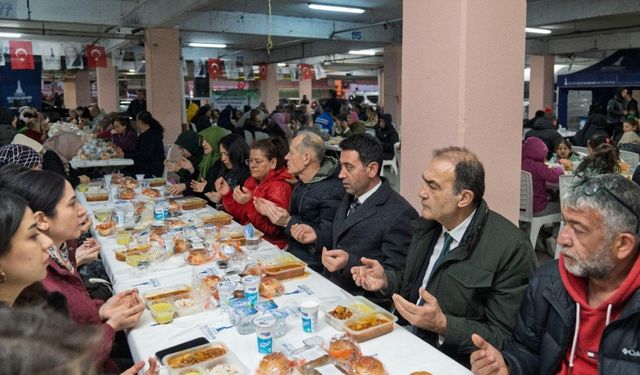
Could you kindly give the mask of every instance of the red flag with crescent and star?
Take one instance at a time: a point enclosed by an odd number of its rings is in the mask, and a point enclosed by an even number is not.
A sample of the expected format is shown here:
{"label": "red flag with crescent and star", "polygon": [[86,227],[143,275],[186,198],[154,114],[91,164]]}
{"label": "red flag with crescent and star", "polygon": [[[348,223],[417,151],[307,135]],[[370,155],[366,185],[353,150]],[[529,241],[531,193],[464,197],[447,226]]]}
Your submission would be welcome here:
{"label": "red flag with crescent and star", "polygon": [[267,78],[267,64],[260,64],[259,67],[259,79],[262,80],[266,80]]}
{"label": "red flag with crescent and star", "polygon": [[87,45],[86,48],[87,67],[90,68],[107,67],[107,60],[105,51],[104,47],[95,45]]}
{"label": "red flag with crescent and star", "polygon": [[300,71],[301,75],[300,75],[302,80],[309,80],[313,78],[313,71],[310,64],[300,64]]}
{"label": "red flag with crescent and star", "polygon": [[19,41],[9,40],[11,68],[13,70],[34,70],[35,66],[33,53],[32,46],[32,42],[28,41]]}
{"label": "red flag with crescent and star", "polygon": [[223,61],[220,59],[215,59],[209,58],[208,61],[208,70],[210,78],[211,79],[216,79],[223,78],[223,66],[224,68]]}

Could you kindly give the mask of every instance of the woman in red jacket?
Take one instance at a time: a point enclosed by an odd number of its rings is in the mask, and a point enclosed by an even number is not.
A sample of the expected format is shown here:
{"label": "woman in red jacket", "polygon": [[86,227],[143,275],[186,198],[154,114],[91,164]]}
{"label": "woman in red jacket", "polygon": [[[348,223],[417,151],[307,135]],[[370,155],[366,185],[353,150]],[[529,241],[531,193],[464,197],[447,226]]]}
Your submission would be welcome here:
{"label": "woman in red jacket", "polygon": [[133,290],[118,293],[105,302],[91,299],[77,271],[75,261],[75,249],[67,245],[79,237],[88,219],[86,210],[77,200],[71,184],[58,174],[49,171],[7,170],[5,166],[0,172],[0,189],[13,193],[25,199],[33,211],[37,229],[50,238],[53,244],[49,250],[49,261],[46,278],[42,282],[47,291],[60,293],[66,297],[70,318],[78,324],[102,324],[103,338],[97,354],[96,362],[104,366],[104,370],[109,373],[118,372],[117,365],[109,359],[115,332],[135,326],[144,310],[144,302]]}
{"label": "woman in red jacket", "polygon": [[222,202],[226,211],[242,224],[251,223],[257,229],[264,233],[264,239],[284,249],[287,243],[283,228],[272,224],[268,217],[259,213],[254,206],[254,198],[264,198],[289,211],[290,198],[293,186],[289,183],[293,178],[287,170],[284,158],[283,148],[272,139],[262,139],[254,142],[251,147],[249,157],[246,161],[249,166],[251,176],[245,181],[243,186],[238,186],[232,191],[223,178],[217,181],[217,190],[222,196]]}

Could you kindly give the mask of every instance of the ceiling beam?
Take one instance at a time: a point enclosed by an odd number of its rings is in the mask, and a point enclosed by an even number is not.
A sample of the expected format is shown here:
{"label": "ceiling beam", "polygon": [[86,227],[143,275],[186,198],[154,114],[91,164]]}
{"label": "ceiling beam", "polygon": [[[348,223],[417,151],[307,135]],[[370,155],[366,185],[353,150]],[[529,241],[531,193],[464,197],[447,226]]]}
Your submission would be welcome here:
{"label": "ceiling beam", "polygon": [[574,0],[529,0],[527,3],[527,20],[526,25],[532,27],[569,22],[578,20],[609,16],[613,16],[627,14],[638,11],[638,0],[618,0],[596,1]]}
{"label": "ceiling beam", "polygon": [[591,53],[601,51],[608,51],[621,49],[640,48],[640,30],[626,30],[618,32],[586,36],[582,35],[561,37],[545,39],[531,39],[526,41],[526,54],[539,55],[546,54],[555,55],[581,53],[587,52]]}

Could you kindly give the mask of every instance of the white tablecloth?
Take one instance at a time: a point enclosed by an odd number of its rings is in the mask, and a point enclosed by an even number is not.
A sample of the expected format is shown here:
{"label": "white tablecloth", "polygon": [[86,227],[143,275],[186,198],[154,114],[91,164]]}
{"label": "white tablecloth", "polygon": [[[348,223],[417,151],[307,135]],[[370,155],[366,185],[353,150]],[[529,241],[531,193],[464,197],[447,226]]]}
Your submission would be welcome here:
{"label": "white tablecloth", "polygon": [[88,160],[72,159],[69,164],[75,169],[82,168],[105,167],[117,167],[134,165],[134,159],[116,158],[111,159],[103,160]]}
{"label": "white tablecloth", "polygon": [[[360,344],[364,355],[375,355],[386,367],[390,374],[408,374],[414,371],[428,371],[434,374],[470,374],[468,370],[400,326],[396,325],[392,333],[377,338]],[[222,314],[221,309],[214,309],[193,315],[177,318],[169,325],[155,325],[149,311],[145,311],[138,325],[126,334],[134,360],[146,359],[160,350],[204,335],[201,327],[217,328],[231,325],[226,314]],[[135,287],[139,289],[141,293],[158,287],[182,284],[192,284],[193,275],[207,268],[216,268],[215,264],[207,264],[195,267],[186,264],[181,256],[174,256],[162,263],[151,265],[149,270],[142,272],[116,260],[113,249],[118,247],[113,237],[96,237],[102,245],[101,254],[102,259],[115,291],[120,291]],[[281,307],[294,306],[297,302],[312,298],[323,302],[343,297],[347,294],[340,288],[309,268],[307,277],[285,281],[285,293],[299,291],[298,286],[304,285],[314,293],[310,296],[303,292],[277,297],[273,300]],[[257,350],[256,334],[239,335],[234,327],[218,332],[214,340],[224,342],[252,372],[256,369],[262,357]],[[285,345],[292,347],[302,347],[304,339],[316,335],[323,337],[326,343],[332,337],[340,333],[324,321],[323,312],[319,312],[319,329],[313,334],[303,332],[299,318],[291,315],[287,321],[288,332],[285,336],[274,340],[273,351],[281,351]],[[258,250],[249,256],[255,258],[280,252],[277,248],[264,241]],[[106,204],[86,204],[83,193],[78,193],[80,201],[85,204],[90,212]],[[208,207],[199,212],[214,210]]]}

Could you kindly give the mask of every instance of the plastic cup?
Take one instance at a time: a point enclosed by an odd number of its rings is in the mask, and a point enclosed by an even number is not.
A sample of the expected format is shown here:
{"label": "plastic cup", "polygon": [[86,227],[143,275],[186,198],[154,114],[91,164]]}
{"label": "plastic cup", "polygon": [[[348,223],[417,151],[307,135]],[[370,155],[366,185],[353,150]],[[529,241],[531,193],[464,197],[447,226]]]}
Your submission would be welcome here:
{"label": "plastic cup", "polygon": [[154,302],[150,305],[150,309],[153,319],[159,324],[167,324],[172,322],[175,314],[175,309],[172,303],[165,301],[158,301]]}
{"label": "plastic cup", "polygon": [[112,175],[110,174],[105,174],[104,177],[104,181],[105,189],[109,190],[108,189],[110,188],[111,184]]}
{"label": "plastic cup", "polygon": [[272,352],[273,342],[273,332],[276,321],[275,317],[267,314],[254,319],[253,322],[255,326],[256,330],[257,341],[258,347],[258,352],[261,354],[269,354]]}
{"label": "plastic cup", "polygon": [[260,276],[247,275],[242,278],[242,282],[244,287],[245,298],[254,306],[258,301],[258,297],[260,280]]}
{"label": "plastic cup", "polygon": [[129,231],[125,229],[118,229],[115,235],[117,244],[122,245],[127,245],[131,243],[131,231]]}
{"label": "plastic cup", "polygon": [[261,241],[261,238],[259,237],[251,237],[245,239],[246,243],[246,247],[248,251],[254,251],[258,249]]}
{"label": "plastic cup", "polygon": [[300,303],[301,316],[303,331],[309,333],[315,332],[317,328],[318,322],[318,311],[319,305],[317,301],[313,300],[306,300]]}
{"label": "plastic cup", "polygon": [[228,302],[232,297],[236,287],[236,283],[232,281],[221,281],[217,285],[221,310],[225,312],[229,311],[229,306]]}
{"label": "plastic cup", "polygon": [[144,179],[145,175],[143,174],[136,174],[136,179],[138,182],[142,182]]}

